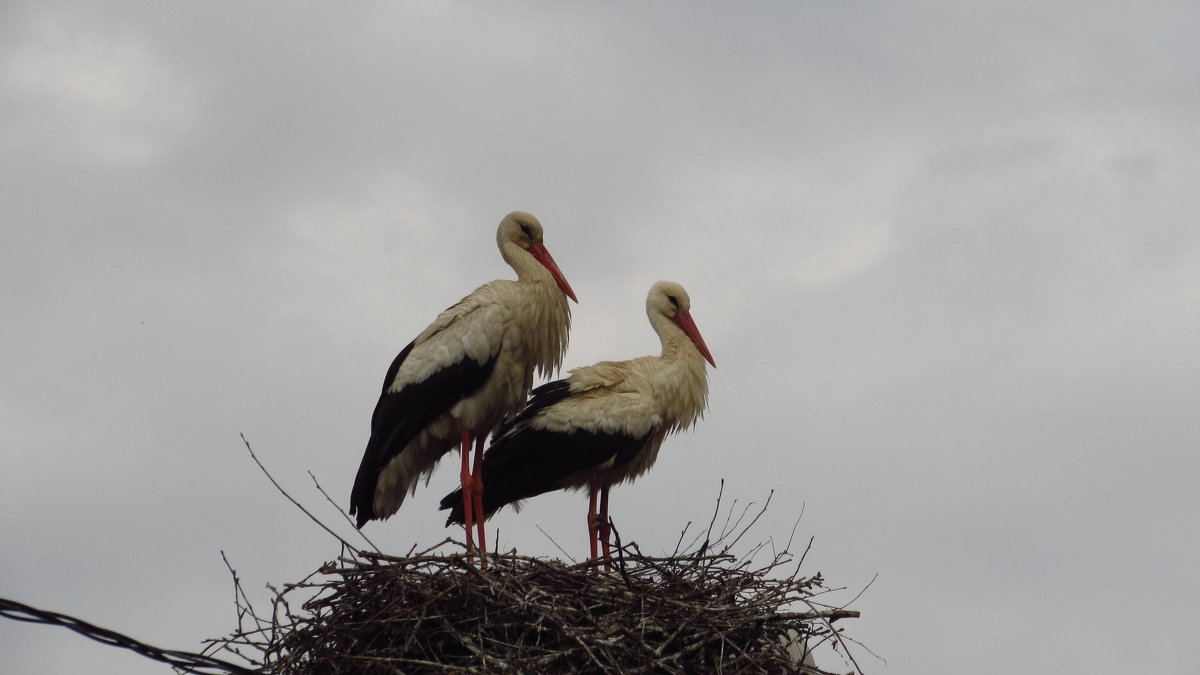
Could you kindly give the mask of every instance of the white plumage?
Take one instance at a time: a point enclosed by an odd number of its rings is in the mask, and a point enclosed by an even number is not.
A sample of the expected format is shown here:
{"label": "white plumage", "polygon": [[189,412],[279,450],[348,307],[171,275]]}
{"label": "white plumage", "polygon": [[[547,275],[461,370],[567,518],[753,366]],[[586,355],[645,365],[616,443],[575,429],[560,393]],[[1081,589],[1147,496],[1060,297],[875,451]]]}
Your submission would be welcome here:
{"label": "white plumage", "polygon": [[[498,431],[483,462],[483,479],[489,487],[483,496],[483,514],[489,516],[504,505],[557,489],[588,487],[591,493],[590,522],[596,522],[595,498],[598,491],[601,497],[600,527],[606,531],[608,488],[640,476],[654,464],[663,441],[669,433],[690,428],[704,413],[708,396],[706,361],[716,366],[690,314],[690,298],[681,285],[661,280],[652,287],[646,299],[646,313],[662,344],[662,354],[618,362],[606,361],[572,370],[566,379],[538,387],[523,411]],[[442,508],[453,508],[449,522],[461,522],[457,491],[442,500]]]}
{"label": "white plumage", "polygon": [[[530,213],[509,213],[497,228],[497,244],[505,261],[516,271],[517,280],[497,280],[485,284],[443,312],[397,356],[387,374],[372,420],[372,432],[352,491],[351,514],[357,514],[359,527],[369,520],[386,518],[395,513],[408,495],[449,449],[462,442],[465,456],[472,437],[480,443],[504,419],[520,410],[530,389],[535,371],[544,376],[556,371],[565,353],[570,322],[568,299],[576,297],[543,244],[543,227]],[[464,485],[467,479],[464,455]]]}

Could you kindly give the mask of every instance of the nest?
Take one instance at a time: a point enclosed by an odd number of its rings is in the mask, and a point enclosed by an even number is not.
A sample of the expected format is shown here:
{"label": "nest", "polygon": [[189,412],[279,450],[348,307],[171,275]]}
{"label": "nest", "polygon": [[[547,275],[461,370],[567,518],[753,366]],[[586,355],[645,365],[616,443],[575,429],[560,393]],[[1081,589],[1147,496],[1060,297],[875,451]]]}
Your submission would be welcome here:
{"label": "nest", "polygon": [[276,591],[270,616],[259,616],[236,582],[240,628],[227,638],[210,641],[210,648],[235,652],[267,674],[583,672],[701,673],[706,672],[825,672],[812,665],[809,649],[826,642],[858,672],[845,638],[833,623],[859,613],[819,602],[827,590],[820,574],[799,575],[801,563],[785,550],[756,565],[752,560],[769,552],[763,543],[741,558],[729,553],[740,534],[727,530],[711,542],[712,525],[703,542],[686,552],[679,543],[671,556],[643,556],[636,544],[620,545],[619,534],[610,572],[597,561],[572,564],[509,553],[489,556],[486,570],[468,557],[462,545],[449,539],[428,550],[399,557],[352,549],[300,582]]}

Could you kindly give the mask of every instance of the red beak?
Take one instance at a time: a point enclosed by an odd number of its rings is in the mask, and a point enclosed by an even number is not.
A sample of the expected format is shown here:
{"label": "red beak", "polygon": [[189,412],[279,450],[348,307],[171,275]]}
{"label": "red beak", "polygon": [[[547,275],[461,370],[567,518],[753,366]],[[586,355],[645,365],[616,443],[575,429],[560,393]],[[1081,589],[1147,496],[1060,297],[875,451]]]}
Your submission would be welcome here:
{"label": "red beak", "polygon": [[715,368],[716,364],[701,335],[694,321],[688,311],[680,311],[674,318],[675,322],[692,341],[702,356]]}
{"label": "red beak", "polygon": [[552,257],[544,245],[539,242],[536,242],[530,245],[529,251],[538,262],[548,269],[554,278],[557,284],[567,297],[578,303],[576,296]]}

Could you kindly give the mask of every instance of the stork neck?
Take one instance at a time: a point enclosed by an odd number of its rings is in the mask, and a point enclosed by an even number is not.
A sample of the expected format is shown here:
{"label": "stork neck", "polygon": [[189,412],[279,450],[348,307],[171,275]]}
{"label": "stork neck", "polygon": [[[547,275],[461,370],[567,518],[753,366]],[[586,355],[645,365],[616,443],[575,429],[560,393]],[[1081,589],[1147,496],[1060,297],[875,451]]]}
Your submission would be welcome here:
{"label": "stork neck", "polygon": [[513,243],[505,243],[501,248],[502,257],[516,272],[518,280],[547,282],[554,285],[555,281],[548,269],[539,262],[528,251]]}
{"label": "stork neck", "polygon": [[516,272],[522,300],[515,309],[524,319],[518,324],[527,327],[524,348],[528,350],[531,365],[541,376],[548,376],[557,371],[565,354],[570,326],[570,310],[566,296],[561,290],[551,272],[527,251],[514,243],[507,243],[501,246],[502,257]]}
{"label": "stork neck", "polygon": [[668,419],[673,420],[672,429],[677,430],[689,427],[702,415],[707,403],[707,372],[705,359],[688,336],[671,320],[659,315],[658,320],[653,322],[662,343],[662,352],[659,363],[665,376],[657,378],[655,386],[659,392],[660,400],[666,402]]}
{"label": "stork neck", "polygon": [[703,358],[690,339],[679,326],[665,316],[656,315],[653,322],[654,327],[659,336],[662,348],[661,358],[668,360],[689,359],[693,356],[702,360]]}

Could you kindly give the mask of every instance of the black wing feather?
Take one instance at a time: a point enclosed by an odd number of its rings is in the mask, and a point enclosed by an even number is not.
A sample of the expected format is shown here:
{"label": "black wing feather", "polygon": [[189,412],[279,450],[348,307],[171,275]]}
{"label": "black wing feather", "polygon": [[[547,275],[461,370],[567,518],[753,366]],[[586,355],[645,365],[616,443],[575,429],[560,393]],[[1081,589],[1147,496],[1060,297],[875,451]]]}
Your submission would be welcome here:
{"label": "black wing feather", "polygon": [[[514,428],[494,442],[484,457],[482,477],[484,488],[482,504],[487,518],[505,505],[562,488],[561,481],[570,475],[613,461],[616,467],[632,459],[650,436],[634,437],[617,433],[602,433],[577,430],[569,433],[537,429],[525,425]],[[439,508],[452,510],[446,524],[464,522],[462,488],[442,498]]]}
{"label": "black wing feather", "polygon": [[514,428],[524,425],[531,421],[538,412],[571,396],[569,380],[564,379],[550,382],[535,388],[530,393],[530,397],[524,408],[518,413],[504,422],[495,432],[494,439],[498,439],[512,432]]}
{"label": "black wing feather", "polygon": [[408,386],[396,392],[388,391],[400,367],[413,348],[415,341],[401,351],[391,365],[384,380],[380,398],[372,415],[371,434],[352,490],[350,514],[357,515],[357,524],[360,528],[368,521],[377,517],[373,508],[376,485],[380,471],[427,425],[464,397],[469,395],[485,383],[495,367],[497,358],[495,354],[485,363],[479,363],[468,357],[459,362],[438,370],[425,380]]}

